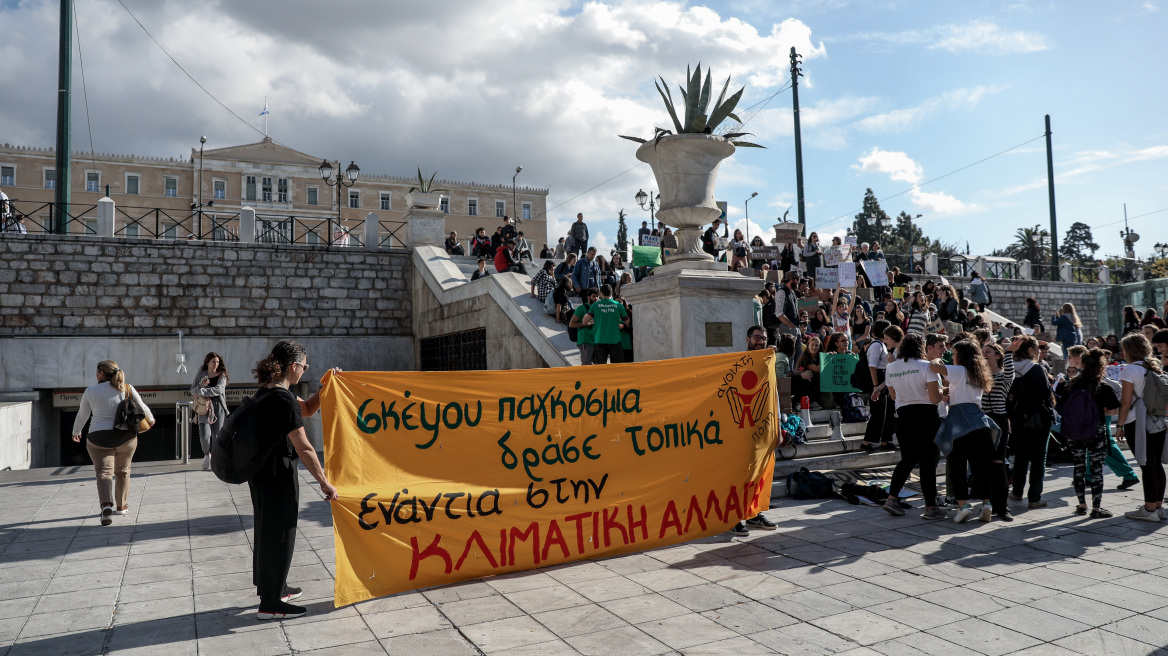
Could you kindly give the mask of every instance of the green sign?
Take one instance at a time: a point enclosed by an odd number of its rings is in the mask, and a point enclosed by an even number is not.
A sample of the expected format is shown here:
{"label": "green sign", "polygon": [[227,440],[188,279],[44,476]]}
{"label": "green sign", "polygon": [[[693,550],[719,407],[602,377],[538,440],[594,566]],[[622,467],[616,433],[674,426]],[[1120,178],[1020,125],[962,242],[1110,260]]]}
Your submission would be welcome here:
{"label": "green sign", "polygon": [[633,266],[650,266],[652,267],[661,266],[661,248],[654,246],[632,246],[633,256]]}
{"label": "green sign", "polygon": [[857,393],[861,391],[851,386],[850,379],[852,374],[859,359],[857,355],[850,353],[841,354],[820,352],[819,356],[820,362],[820,391],[825,392],[844,392]]}

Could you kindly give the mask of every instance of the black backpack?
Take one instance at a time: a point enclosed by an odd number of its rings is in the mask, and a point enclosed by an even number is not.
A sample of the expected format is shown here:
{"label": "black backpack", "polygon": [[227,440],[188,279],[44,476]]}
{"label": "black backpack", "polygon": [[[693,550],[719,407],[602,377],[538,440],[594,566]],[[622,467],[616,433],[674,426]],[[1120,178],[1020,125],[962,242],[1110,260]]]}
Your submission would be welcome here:
{"label": "black backpack", "polygon": [[829,498],[835,496],[834,482],[821,472],[811,472],[804,466],[797,472],[790,473],[787,478],[787,486],[788,494],[796,499],[808,499]]}
{"label": "black backpack", "polygon": [[130,391],[126,394],[124,399],[116,406],[113,427],[116,430],[127,431],[136,434],[140,431],[141,420],[145,419],[145,414],[140,411],[133,399],[133,388],[128,386]]}
{"label": "black backpack", "polygon": [[852,387],[858,389],[867,394],[870,395],[874,388],[871,378],[867,357],[867,350],[875,341],[870,339],[861,343],[860,356],[855,365],[849,381]]}
{"label": "black backpack", "polygon": [[764,328],[770,330],[776,327],[781,323],[776,315],[776,302],[773,296],[763,307],[762,311]]}
{"label": "black backpack", "polygon": [[242,484],[252,479],[266,463],[275,448],[283,440],[278,440],[271,444],[262,444],[257,432],[257,400],[259,396],[270,392],[262,389],[256,396],[245,398],[239,407],[228,416],[212,447],[211,469],[221,481],[231,484]]}

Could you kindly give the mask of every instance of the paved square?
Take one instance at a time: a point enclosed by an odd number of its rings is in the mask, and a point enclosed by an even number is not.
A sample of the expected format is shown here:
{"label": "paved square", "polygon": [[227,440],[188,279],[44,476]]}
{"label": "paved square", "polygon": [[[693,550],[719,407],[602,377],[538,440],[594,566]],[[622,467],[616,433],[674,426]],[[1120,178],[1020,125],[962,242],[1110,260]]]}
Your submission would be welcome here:
{"label": "paved square", "polygon": [[728,534],[649,552],[565,565],[387,597],[339,609],[332,608],[334,546],[329,509],[303,471],[299,533],[289,583],[303,587],[308,616],[283,623],[257,622],[251,574],[251,507],[247,488],[222,484],[209,473],[160,463],[135,464],[129,514],[101,528],[93,482],[87,469],[0,472],[0,656],[122,654],[181,656],[505,654],[840,654],[851,656],[1044,654],[1168,654],[1168,525],[1133,522],[1121,516],[1140,499],[1140,491],[1107,490],[1104,504],[1119,516],[1101,521],[1074,516],[1068,466],[1049,469],[1046,509],[1028,510],[1020,504],[1014,523],[924,522],[917,511],[896,519],[875,508],[831,500],[776,499],[767,514],[780,528],[735,539]]}

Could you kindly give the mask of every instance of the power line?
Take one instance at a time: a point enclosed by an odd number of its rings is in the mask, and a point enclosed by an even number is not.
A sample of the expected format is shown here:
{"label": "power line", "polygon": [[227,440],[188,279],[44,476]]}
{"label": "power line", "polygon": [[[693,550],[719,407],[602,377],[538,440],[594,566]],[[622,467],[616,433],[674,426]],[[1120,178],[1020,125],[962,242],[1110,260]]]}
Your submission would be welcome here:
{"label": "power line", "polygon": [[621,172],[566,200],[546,210],[539,217],[546,217],[552,211],[618,178],[631,171],[644,165],[644,163],[640,163]]}
{"label": "power line", "polygon": [[1163,209],[1156,210],[1135,216],[1094,226],[1089,226],[1094,229],[1104,228],[1113,225],[1123,223],[1126,221],[1132,221],[1155,214],[1168,211],[1168,208],[1161,208]]}
{"label": "power line", "polygon": [[73,4],[74,21],[74,25],[77,41],[78,56],[82,75],[83,91],[83,96],[86,114],[87,125],[89,140],[91,148],[90,152],[92,167],[97,170],[97,168],[92,128],[88,103],[88,99],[86,79],[80,35],[79,21],[76,9],[76,4]]}
{"label": "power line", "polygon": [[[881,203],[914,191],[924,186],[945,178],[1002,155],[1022,147],[1045,137],[1045,133],[1036,137],[954,170],[916,185],[898,193],[877,200]],[[823,222],[816,225],[811,229],[817,229],[824,226],[844,218],[851,216],[855,213],[863,210],[862,206],[856,210]]]}

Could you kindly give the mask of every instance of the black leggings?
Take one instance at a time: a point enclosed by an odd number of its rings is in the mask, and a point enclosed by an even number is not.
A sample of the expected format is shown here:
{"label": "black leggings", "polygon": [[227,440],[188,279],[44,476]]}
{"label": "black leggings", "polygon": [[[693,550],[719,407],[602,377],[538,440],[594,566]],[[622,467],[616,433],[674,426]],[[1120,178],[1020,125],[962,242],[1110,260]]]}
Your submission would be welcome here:
{"label": "black leggings", "polygon": [[1033,502],[1040,501],[1043,489],[1047,444],[1050,432],[1048,424],[1038,429],[1016,428],[1011,438],[1015,456],[1015,463],[1013,479],[1013,491],[1016,496],[1021,496],[1028,479],[1029,483],[1028,501]]}
{"label": "black leggings", "polygon": [[[949,494],[959,500],[968,499],[982,499],[989,498],[991,476],[990,472],[992,461],[996,456],[989,428],[983,428],[956,439],[948,458],[952,478],[947,485]],[[974,490],[970,492],[967,476],[967,465],[972,470]]]}
{"label": "black leggings", "polygon": [[936,474],[938,451],[934,439],[941,422],[936,404],[910,404],[896,410],[896,433],[901,451],[901,459],[894,471],[890,488],[890,496],[898,497],[913,468],[919,466],[922,492],[926,506],[936,506],[937,487]]}
{"label": "black leggings", "polygon": [[[1148,433],[1146,437],[1145,454],[1145,465],[1140,466],[1145,503],[1158,503],[1164,500],[1166,485],[1166,475],[1162,460],[1165,443],[1166,431],[1162,431],[1155,433]],[[1125,426],[1124,431],[1125,438],[1134,453],[1135,429],[1135,422],[1130,422]]]}
{"label": "black leggings", "polygon": [[[891,444],[892,434],[895,428],[899,439],[901,432],[898,427],[897,418],[898,411],[894,407],[894,403],[886,387],[878,397],[877,401],[872,401],[870,407],[870,417],[865,429],[864,442],[868,443],[879,442],[883,444]],[[884,382],[884,370],[878,369],[878,382]],[[868,394],[869,400],[872,395]]]}

